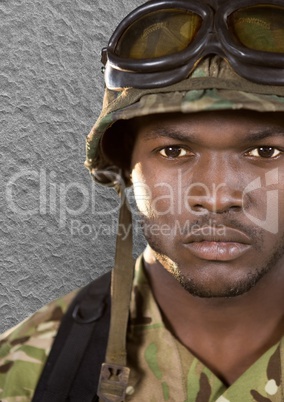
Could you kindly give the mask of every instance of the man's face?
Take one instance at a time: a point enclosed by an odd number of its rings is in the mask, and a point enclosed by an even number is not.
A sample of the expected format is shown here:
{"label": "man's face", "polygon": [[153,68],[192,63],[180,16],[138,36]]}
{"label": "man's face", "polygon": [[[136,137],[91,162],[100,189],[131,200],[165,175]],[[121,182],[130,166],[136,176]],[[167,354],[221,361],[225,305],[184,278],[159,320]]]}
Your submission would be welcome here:
{"label": "man's face", "polygon": [[228,297],[242,294],[251,289],[262,277],[280,272],[284,257],[284,124],[283,113],[260,113],[248,111],[223,111],[186,114],[155,115],[151,117],[135,119],[137,126],[137,137],[132,156],[132,177],[136,202],[142,217],[144,233],[156,260],[176,278],[190,293],[203,297]]}

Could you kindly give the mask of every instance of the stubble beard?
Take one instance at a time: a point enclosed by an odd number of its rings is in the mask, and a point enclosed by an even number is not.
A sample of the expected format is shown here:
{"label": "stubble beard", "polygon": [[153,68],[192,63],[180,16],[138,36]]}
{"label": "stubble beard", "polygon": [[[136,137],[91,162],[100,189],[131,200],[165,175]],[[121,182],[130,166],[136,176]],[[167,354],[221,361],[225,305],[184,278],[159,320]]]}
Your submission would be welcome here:
{"label": "stubble beard", "polygon": [[[153,251],[157,260],[179,283],[187,292],[194,296],[204,298],[233,298],[245,294],[255,287],[257,283],[273,269],[284,255],[284,234],[275,246],[266,260],[262,265],[252,271],[248,271],[246,276],[240,280],[236,280],[233,284],[225,286],[222,289],[216,290],[209,289],[205,284],[200,281],[195,280],[190,274],[184,275],[181,270],[179,265],[173,261],[167,256],[167,252],[163,248],[157,236],[152,236],[148,233],[145,237],[149,245]],[[255,249],[259,251],[261,250],[262,235],[260,230],[255,228],[251,230],[251,235],[254,231],[254,236],[258,236],[259,243],[256,244]],[[234,227],[240,226],[239,224]]]}

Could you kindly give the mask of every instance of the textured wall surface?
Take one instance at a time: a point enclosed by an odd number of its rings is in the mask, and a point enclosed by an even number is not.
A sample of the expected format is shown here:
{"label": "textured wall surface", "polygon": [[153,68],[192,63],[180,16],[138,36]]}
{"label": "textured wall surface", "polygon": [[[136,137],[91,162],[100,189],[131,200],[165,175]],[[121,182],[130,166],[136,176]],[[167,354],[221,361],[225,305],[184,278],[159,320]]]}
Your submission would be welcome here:
{"label": "textured wall surface", "polygon": [[[106,44],[114,28],[126,14],[142,2],[135,0],[62,0],[0,0],[0,89],[0,153],[1,169],[0,252],[1,258],[0,309],[1,313],[0,332],[17,323],[51,300],[89,281],[109,269],[113,264],[117,199],[115,193],[93,185],[88,172],[83,166],[85,138],[99,113],[103,91],[103,77],[101,72],[100,51]],[[135,255],[143,249],[143,241],[140,235],[135,238]]]}

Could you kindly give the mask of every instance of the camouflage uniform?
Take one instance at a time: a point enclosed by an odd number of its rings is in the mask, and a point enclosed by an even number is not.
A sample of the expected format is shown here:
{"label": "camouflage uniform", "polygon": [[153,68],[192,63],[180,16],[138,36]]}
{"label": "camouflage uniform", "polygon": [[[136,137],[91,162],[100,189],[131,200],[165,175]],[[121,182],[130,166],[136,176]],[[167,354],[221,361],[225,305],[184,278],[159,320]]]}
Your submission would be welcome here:
{"label": "camouflage uniform", "polygon": [[[128,330],[127,346],[128,354],[128,365],[131,370],[130,378],[125,401],[140,402],[159,402],[163,401],[178,402],[284,402],[284,338],[278,343],[272,347],[239,378],[236,382],[229,387],[225,386],[211,371],[182,345],[175,338],[165,326],[149,285],[144,274],[142,258],[137,259],[130,309],[130,324]],[[3,335],[0,339],[0,402],[30,402],[39,377],[49,352],[63,314],[77,292],[73,292],[43,308],[19,326]]]}
{"label": "camouflage uniform", "polygon": [[29,318],[19,325],[3,334],[0,338],[0,402],[30,402],[38,380],[58,329],[62,318],[68,307],[77,292],[75,291],[62,298],[55,301],[45,306]]}

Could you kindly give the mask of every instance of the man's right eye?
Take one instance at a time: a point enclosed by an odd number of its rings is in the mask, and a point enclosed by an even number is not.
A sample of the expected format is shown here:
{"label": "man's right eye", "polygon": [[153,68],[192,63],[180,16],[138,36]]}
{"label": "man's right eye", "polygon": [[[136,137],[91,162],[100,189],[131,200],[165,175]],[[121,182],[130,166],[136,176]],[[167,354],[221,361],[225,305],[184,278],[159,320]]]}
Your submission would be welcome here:
{"label": "man's right eye", "polygon": [[168,159],[176,159],[182,157],[187,156],[189,151],[179,146],[168,146],[159,150],[160,155]]}

